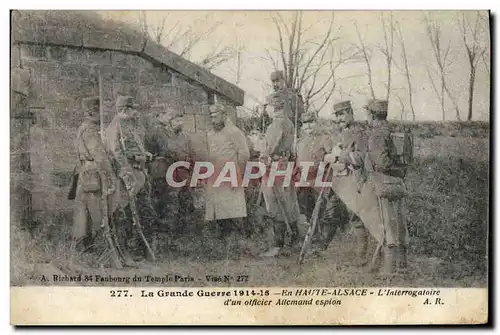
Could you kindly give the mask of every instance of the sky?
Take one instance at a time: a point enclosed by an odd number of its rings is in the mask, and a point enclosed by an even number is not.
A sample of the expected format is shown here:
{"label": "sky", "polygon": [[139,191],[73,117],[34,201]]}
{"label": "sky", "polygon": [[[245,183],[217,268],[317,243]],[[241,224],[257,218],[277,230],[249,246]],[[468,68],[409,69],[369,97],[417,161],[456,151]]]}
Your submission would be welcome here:
{"label": "sky", "polygon": [[[190,60],[198,61],[217,45],[241,49],[241,74],[238,86],[245,91],[245,109],[251,109],[262,103],[271,90],[269,76],[273,69],[272,63],[266,60],[268,50],[276,50],[278,46],[278,36],[269,11],[146,11],[147,25],[153,30],[160,25],[165,16],[165,32],[173,28],[182,31],[189,29],[194,33],[201,35],[218,21],[220,26],[198,43],[190,56]],[[462,120],[466,118],[468,97],[469,65],[457,19],[463,12],[451,11],[392,11],[394,21],[400,24],[407,52],[413,90],[413,97],[416,117],[419,121],[442,120],[441,107],[428,76],[428,68],[436,80],[439,78],[431,45],[428,39],[423,21],[424,16],[428,15],[441,26],[443,43],[450,45],[446,79],[453,97],[458,101]],[[333,28],[336,38],[335,50],[345,49],[359,43],[355,28],[356,23],[367,47],[372,51],[370,60],[373,74],[374,89],[377,98],[385,98],[387,75],[387,67],[384,56],[377,48],[384,40],[379,11],[335,11]],[[370,96],[365,62],[342,64],[337,71],[337,85],[330,101],[319,113],[321,117],[332,118],[333,103],[347,99],[352,101],[356,119],[366,119],[362,107]],[[489,34],[486,29],[480,36],[480,45],[486,47],[485,62],[481,59],[477,65],[473,110],[473,120],[489,120],[490,73],[489,62]],[[401,119],[402,102],[407,112],[405,118],[410,119],[406,78],[398,68],[393,66],[388,119]],[[303,27],[310,27],[304,38],[321,39],[327,31],[332,11],[304,11],[303,16]],[[99,12],[103,16],[124,21],[128,24],[138,25],[139,12],[134,11]],[[237,63],[235,59],[215,69],[213,73],[233,83],[237,81],[236,71]],[[455,111],[451,102],[447,97],[445,120],[456,120]],[[402,65],[401,50],[398,39],[394,40],[394,63]],[[178,52],[183,40],[171,46],[172,51]],[[465,16],[474,22],[475,12],[467,12]],[[292,12],[280,12],[286,20],[291,17]]]}

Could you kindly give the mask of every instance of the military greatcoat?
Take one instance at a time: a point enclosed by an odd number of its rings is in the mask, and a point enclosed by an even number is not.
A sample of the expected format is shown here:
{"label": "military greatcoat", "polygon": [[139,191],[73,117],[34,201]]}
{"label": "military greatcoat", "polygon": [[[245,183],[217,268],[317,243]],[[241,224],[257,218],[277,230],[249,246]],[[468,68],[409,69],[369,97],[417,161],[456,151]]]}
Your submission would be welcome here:
{"label": "military greatcoat", "polygon": [[[267,173],[262,179],[261,188],[268,215],[279,221],[283,222],[287,221],[292,222],[298,220],[300,213],[295,187],[293,182],[285,186],[283,178],[276,178],[273,186],[267,185],[269,174]],[[265,135],[265,154],[270,160],[281,162],[280,170],[285,168],[290,159],[294,138],[294,127],[291,121],[283,115],[275,115],[272,122],[268,128]],[[269,163],[267,169],[268,173],[271,167]]]}
{"label": "military greatcoat", "polygon": [[[78,130],[75,144],[77,150],[79,161],[75,170],[78,175],[78,181],[76,187],[73,234],[73,239],[78,239],[84,237],[87,233],[100,229],[102,217],[101,205],[103,192],[101,179],[104,173],[105,177],[110,179],[113,174],[112,168],[100,136],[98,124],[89,120],[85,120]],[[86,220],[90,215],[91,224]]]}
{"label": "military greatcoat", "polygon": [[[245,193],[244,187],[241,187],[242,178],[245,170],[245,166],[250,157],[250,154],[246,137],[243,132],[228,119],[226,119],[224,128],[219,131],[210,130],[207,134],[208,159],[214,166],[214,176],[210,178],[205,186],[205,220],[209,221],[227,219],[242,218],[247,216],[247,211]],[[233,163],[237,169],[237,187],[233,187],[230,182],[223,182],[217,187],[213,186],[224,166],[228,162]]]}

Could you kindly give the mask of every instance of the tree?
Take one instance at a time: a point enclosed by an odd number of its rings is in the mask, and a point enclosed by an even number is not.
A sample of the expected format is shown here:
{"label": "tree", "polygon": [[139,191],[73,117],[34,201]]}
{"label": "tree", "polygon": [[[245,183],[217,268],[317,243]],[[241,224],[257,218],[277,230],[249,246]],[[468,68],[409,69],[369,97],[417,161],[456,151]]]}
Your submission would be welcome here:
{"label": "tree", "polygon": [[379,50],[384,54],[387,67],[386,99],[388,102],[390,98],[391,88],[392,61],[393,63],[394,38],[394,26],[393,15],[391,11],[389,21],[389,23],[382,12],[380,15],[380,19],[384,37],[384,46],[379,46]]}
{"label": "tree", "polygon": [[375,99],[375,94],[373,86],[373,79],[371,65],[370,61],[371,55],[364,42],[360,33],[357,23],[354,23],[359,43],[358,49],[367,67],[368,85],[369,86],[372,98]]}
{"label": "tree", "polygon": [[427,68],[427,73],[440,102],[442,113],[442,119],[445,120],[445,95],[447,95],[454,107],[456,113],[456,117],[460,122],[460,110],[457,102],[451,93],[446,82],[446,72],[451,62],[448,61],[448,57],[450,49],[450,40],[445,48],[443,45],[441,27],[437,21],[431,21],[428,16],[424,16],[424,22],[427,35],[433,51],[433,53],[440,76],[440,90],[438,90],[431,73],[431,69]]}
{"label": "tree", "polygon": [[[150,22],[145,11],[139,12],[139,24],[146,40],[150,40],[163,45],[170,50],[189,60],[193,61],[192,56],[193,49],[202,41],[208,37],[218,28],[224,23],[222,21],[218,21],[208,26],[206,30],[200,34],[195,32],[192,26],[186,28],[181,26],[178,20],[173,19],[173,16],[179,14],[172,12],[166,12],[162,18],[160,23],[155,25]],[[219,43],[201,57],[199,61],[194,62],[210,71],[223,64],[235,58],[238,51],[231,46],[223,45]],[[208,15],[197,21],[201,22],[209,22]],[[168,27],[165,22],[174,22]]]}
{"label": "tree", "polygon": [[[396,24],[396,31],[400,46],[401,50],[401,56],[403,64],[403,68],[401,72],[403,73],[406,79],[407,85],[407,89],[409,100],[410,109],[412,113],[412,118],[414,122],[416,119],[415,110],[413,102],[413,93],[412,84],[408,59],[404,40],[402,31],[398,21]],[[401,104],[401,100],[398,96],[398,98]]]}
{"label": "tree", "polygon": [[[272,50],[267,50],[267,58],[276,70],[283,69],[286,87],[294,89],[302,94],[305,112],[313,109],[318,113],[327,105],[337,87],[338,79],[335,74],[338,68],[353,57],[349,50],[344,50],[336,43],[339,39],[335,34],[334,28],[335,17],[333,12],[328,22],[328,27],[322,35],[311,36],[307,34],[317,23],[307,27],[303,27],[303,12],[293,12],[291,20],[287,20],[279,13],[271,14],[271,19],[276,29],[278,49]],[[273,50],[278,56],[273,58]]]}
{"label": "tree", "polygon": [[464,12],[462,12],[458,19],[458,25],[462,35],[463,43],[467,56],[469,66],[468,101],[468,110],[467,119],[469,122],[472,118],[473,106],[474,88],[478,63],[482,58],[485,63],[483,56],[487,48],[487,45],[480,46],[479,35],[481,31],[480,13],[477,11],[473,28],[471,23]]}
{"label": "tree", "polygon": [[398,94],[396,94],[396,98],[397,98],[400,105],[401,111],[400,116],[400,120],[404,120],[406,115],[406,111],[405,106],[401,98]]}

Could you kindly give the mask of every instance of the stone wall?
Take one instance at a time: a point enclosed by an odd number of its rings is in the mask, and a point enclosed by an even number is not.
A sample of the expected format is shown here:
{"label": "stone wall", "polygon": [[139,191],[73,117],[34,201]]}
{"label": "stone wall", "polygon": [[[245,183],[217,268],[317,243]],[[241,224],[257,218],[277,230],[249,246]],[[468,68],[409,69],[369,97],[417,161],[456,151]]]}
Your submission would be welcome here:
{"label": "stone wall", "polygon": [[194,146],[203,147],[204,131],[208,129],[208,105],[213,99],[203,86],[196,84],[181,74],[137,56],[115,51],[103,51],[63,46],[23,43],[14,46],[12,54],[24,70],[30,73],[29,87],[30,91],[28,105],[35,108],[35,122],[30,131],[31,148],[30,152],[32,169],[34,178],[33,197],[33,208],[36,213],[59,212],[72,208],[72,202],[65,199],[75,162],[76,153],[74,147],[75,132],[82,120],[81,99],[87,96],[99,94],[99,72],[103,91],[103,102],[106,115],[105,122],[110,122],[115,113],[114,104],[118,95],[130,94],[136,96],[142,113],[148,113],[150,105],[161,103],[183,112],[186,132],[193,134],[192,138]]}

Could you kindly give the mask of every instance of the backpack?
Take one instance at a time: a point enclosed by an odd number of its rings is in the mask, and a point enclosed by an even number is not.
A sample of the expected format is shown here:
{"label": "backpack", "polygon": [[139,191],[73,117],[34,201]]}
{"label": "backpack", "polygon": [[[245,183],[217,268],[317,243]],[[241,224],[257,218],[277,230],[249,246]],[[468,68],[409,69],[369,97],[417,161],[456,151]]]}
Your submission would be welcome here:
{"label": "backpack", "polygon": [[395,166],[399,167],[399,168],[402,173],[402,178],[405,178],[411,165],[413,164],[414,160],[414,137],[409,128],[405,128],[403,132],[399,132],[391,133],[396,149]]}
{"label": "backpack", "polygon": [[405,128],[403,132],[391,132],[391,136],[396,150],[395,149],[396,154],[394,158],[395,160],[395,164],[403,167],[407,167],[413,164],[414,160],[414,137],[409,128]]}

